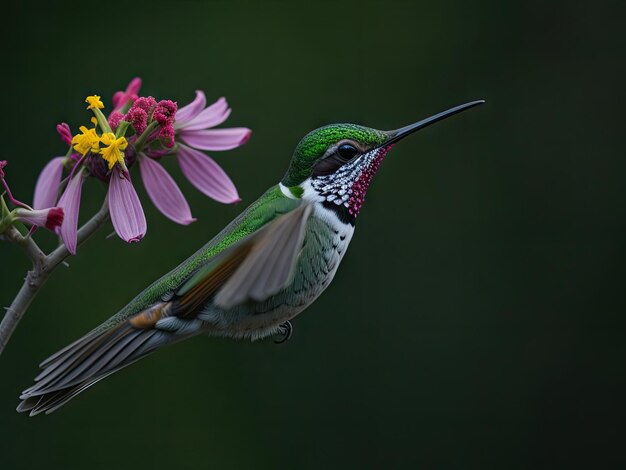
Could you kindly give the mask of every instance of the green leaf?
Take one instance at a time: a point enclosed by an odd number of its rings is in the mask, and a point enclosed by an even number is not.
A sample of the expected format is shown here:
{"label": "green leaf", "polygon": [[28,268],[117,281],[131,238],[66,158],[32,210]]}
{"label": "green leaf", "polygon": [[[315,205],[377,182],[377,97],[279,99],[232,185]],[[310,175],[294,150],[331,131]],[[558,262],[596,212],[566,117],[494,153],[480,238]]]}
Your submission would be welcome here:
{"label": "green leaf", "polygon": [[0,217],[3,218],[7,217],[10,211],[9,210],[4,199],[5,192],[0,195]]}

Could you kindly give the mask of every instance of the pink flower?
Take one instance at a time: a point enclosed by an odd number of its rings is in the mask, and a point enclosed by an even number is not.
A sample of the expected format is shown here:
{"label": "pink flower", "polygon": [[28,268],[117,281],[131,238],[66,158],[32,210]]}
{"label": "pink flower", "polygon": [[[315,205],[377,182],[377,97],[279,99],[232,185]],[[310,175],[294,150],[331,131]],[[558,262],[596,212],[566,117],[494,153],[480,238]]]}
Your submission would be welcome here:
{"label": "pink flower", "polygon": [[85,179],[85,173],[79,168],[75,175],[71,176],[66,188],[59,200],[58,207],[62,208],[64,212],[64,219],[60,229],[57,229],[66,247],[71,254],[75,254],[77,245],[77,230],[80,201],[83,183]]}
{"label": "pink flower", "polygon": [[62,208],[58,207],[52,207],[47,209],[35,210],[31,210],[20,208],[16,209],[16,219],[28,224],[40,227],[44,227],[50,231],[54,231],[63,224],[64,212]]}
{"label": "pink flower", "polygon": [[113,107],[114,111],[118,111],[122,108],[129,102],[134,101],[137,97],[142,84],[142,80],[138,77],[134,77],[130,82],[127,87],[125,91],[119,91],[114,94],[112,99]]}
{"label": "pink flower", "polygon": [[139,166],[143,182],[149,197],[158,210],[171,220],[182,225],[187,225],[196,220],[191,214],[189,206],[181,191],[173,179],[160,163],[149,157],[143,154],[139,154]]}
{"label": "pink flower", "polygon": [[33,201],[33,207],[36,209],[42,209],[54,206],[57,200],[63,169],[64,157],[59,156],[54,158],[48,162],[41,172],[36,183]]}
{"label": "pink flower", "polygon": [[205,109],[206,99],[204,93],[198,89],[195,100],[178,111],[174,125],[180,139],[189,146],[203,150],[221,151],[232,149],[244,144],[251,137],[251,130],[246,128],[208,129],[223,123],[230,114],[231,110],[228,106],[226,99],[222,97]]}
{"label": "pink flower", "polygon": [[108,198],[109,210],[114,228],[119,237],[130,243],[140,241],[147,231],[147,226],[145,216],[139,199],[130,179],[130,175],[121,173],[119,165],[115,165],[111,175],[108,192]]}
{"label": "pink flower", "polygon": [[[82,186],[87,176],[93,176],[108,184],[108,208],[115,231],[126,242],[140,241],[146,234],[147,226],[144,212],[128,171],[136,161],[148,195],[159,211],[176,223],[187,225],[195,221],[182,191],[158,160],[175,154],[184,176],[202,193],[220,202],[231,203],[241,201],[231,180],[218,164],[199,150],[229,150],[244,144],[252,134],[249,128],[210,129],[225,122],[231,111],[223,97],[207,108],[204,92],[197,91],[194,101],[181,109],[171,100],[156,101],[153,97],[138,97],[142,81],[137,77],[130,82],[125,91],[118,91],[113,98],[113,109],[107,119],[112,131],[120,131],[119,125],[122,120],[129,122],[136,135],[115,137],[104,128],[101,135],[96,132],[100,147],[80,155],[70,152],[67,157],[55,157],[43,168],[36,185],[34,199],[35,210],[13,198],[6,183],[2,169],[7,162],[0,162],[0,179],[11,202],[21,207],[19,215],[23,221],[32,225],[43,226],[59,233],[69,252],[75,255],[77,246],[77,232]],[[64,164],[69,162],[74,166],[64,191],[54,207],[60,187]],[[65,143],[71,146],[74,139],[67,123],[57,125],[57,131]]]}

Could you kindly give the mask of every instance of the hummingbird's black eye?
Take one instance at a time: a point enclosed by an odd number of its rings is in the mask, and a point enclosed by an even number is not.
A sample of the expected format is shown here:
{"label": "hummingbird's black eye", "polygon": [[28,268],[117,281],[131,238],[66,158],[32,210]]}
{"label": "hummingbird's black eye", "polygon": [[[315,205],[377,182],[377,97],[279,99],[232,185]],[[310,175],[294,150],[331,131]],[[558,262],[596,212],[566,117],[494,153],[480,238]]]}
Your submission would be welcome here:
{"label": "hummingbird's black eye", "polygon": [[341,144],[337,149],[337,153],[340,157],[344,159],[349,160],[356,156],[359,152],[357,148],[354,146],[350,144]]}
{"label": "hummingbird's black eye", "polygon": [[349,162],[362,152],[354,145],[349,143],[342,143],[333,150],[332,148],[328,150],[326,154],[315,163],[313,169],[313,176],[320,176],[334,173],[341,167]]}

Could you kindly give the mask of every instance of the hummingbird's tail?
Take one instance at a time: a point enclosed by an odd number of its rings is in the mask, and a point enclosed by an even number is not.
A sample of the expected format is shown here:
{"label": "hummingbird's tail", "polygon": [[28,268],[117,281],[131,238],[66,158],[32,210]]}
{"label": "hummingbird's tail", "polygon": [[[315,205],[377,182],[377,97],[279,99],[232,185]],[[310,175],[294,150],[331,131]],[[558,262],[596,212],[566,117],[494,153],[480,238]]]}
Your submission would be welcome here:
{"label": "hummingbird's tail", "polygon": [[88,334],[51,356],[40,364],[42,371],[35,379],[35,384],[23,392],[20,397],[22,401],[17,408],[18,412],[30,412],[30,417],[44,412],[48,414],[54,411],[86,389],[102,379],[139,360],[163,346],[179,341],[189,335],[176,335],[171,332],[153,328],[147,329],[137,328],[127,321],[104,331],[97,329]]}

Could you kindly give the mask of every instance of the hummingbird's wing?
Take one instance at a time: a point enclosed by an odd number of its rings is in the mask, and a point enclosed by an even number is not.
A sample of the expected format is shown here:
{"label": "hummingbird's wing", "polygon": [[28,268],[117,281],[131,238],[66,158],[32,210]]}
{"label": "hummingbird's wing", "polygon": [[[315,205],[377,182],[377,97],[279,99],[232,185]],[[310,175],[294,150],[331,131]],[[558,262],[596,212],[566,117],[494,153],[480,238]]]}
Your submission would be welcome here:
{"label": "hummingbird's wing", "polygon": [[[210,302],[224,309],[249,300],[260,301],[277,292],[288,283],[302,245],[306,223],[312,209],[310,205],[298,202],[292,210],[277,214],[256,230],[219,251],[194,271],[175,289],[166,293],[165,298],[129,316],[117,320],[105,328],[99,327],[42,362],[40,366],[43,370],[36,378],[34,385],[22,393],[17,411],[30,411],[31,415],[54,411],[93,384],[164,346],[203,332],[202,321],[197,318],[198,313]],[[266,215],[273,209],[266,206],[264,210]],[[281,212],[285,209],[281,200]]]}
{"label": "hummingbird's wing", "polygon": [[[176,292],[180,295],[184,294],[189,296],[192,291],[199,292],[206,290],[215,294],[213,304],[225,310],[250,300],[260,302],[275,294],[288,284],[291,279],[298,255],[301,249],[304,237],[306,224],[312,210],[311,204],[302,204],[289,213],[279,217],[259,230],[223,252],[221,258],[197,273]],[[215,289],[216,278],[224,281],[219,289]],[[200,297],[196,302],[206,301],[206,294],[195,296]]]}

